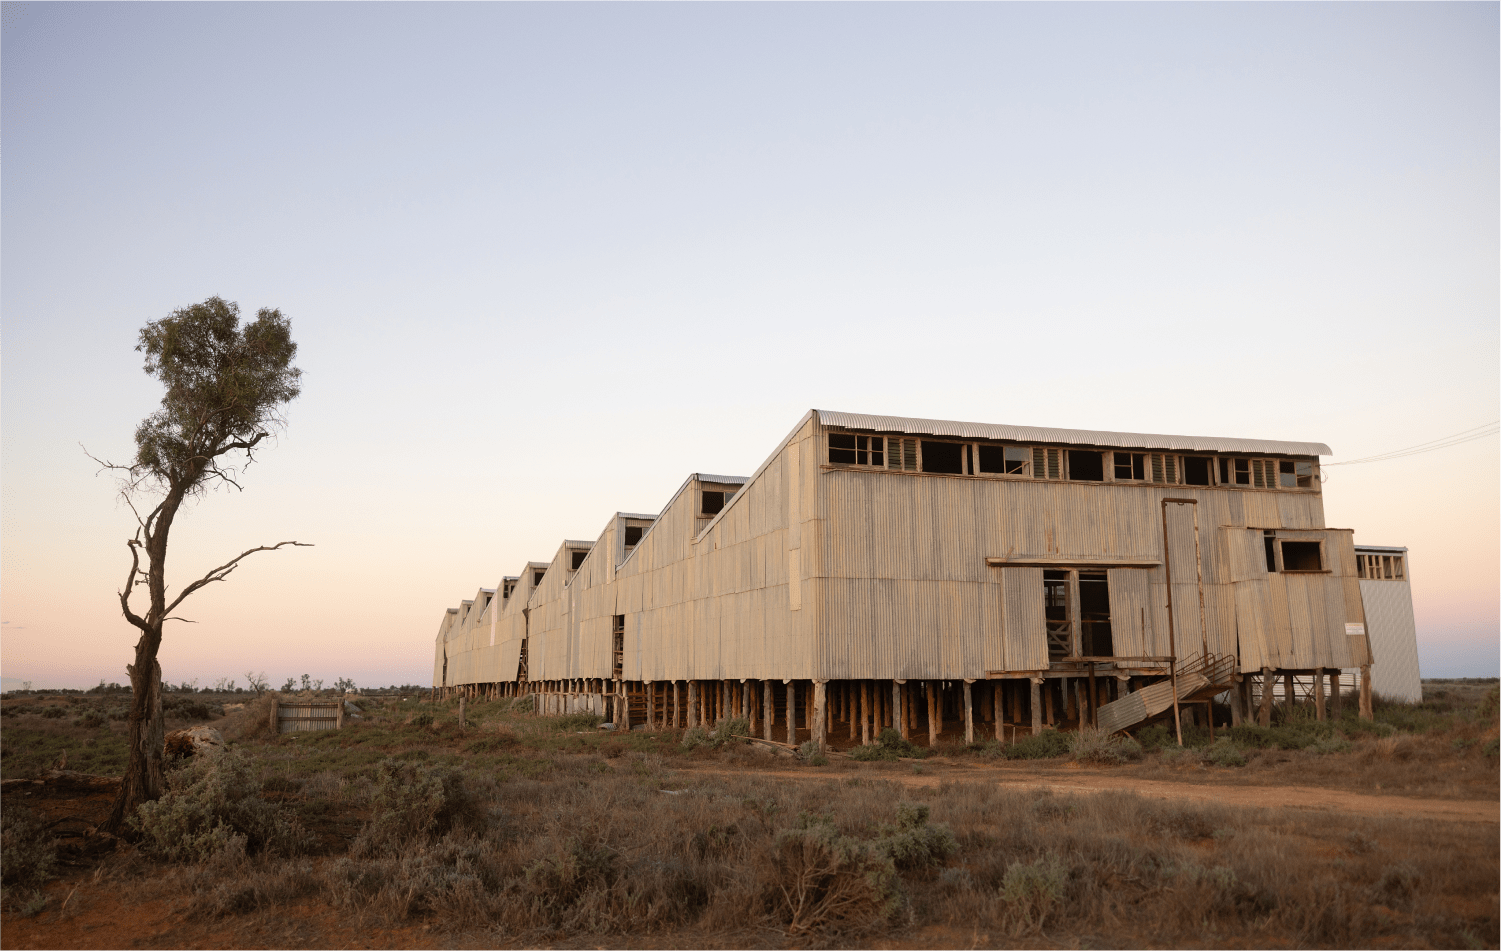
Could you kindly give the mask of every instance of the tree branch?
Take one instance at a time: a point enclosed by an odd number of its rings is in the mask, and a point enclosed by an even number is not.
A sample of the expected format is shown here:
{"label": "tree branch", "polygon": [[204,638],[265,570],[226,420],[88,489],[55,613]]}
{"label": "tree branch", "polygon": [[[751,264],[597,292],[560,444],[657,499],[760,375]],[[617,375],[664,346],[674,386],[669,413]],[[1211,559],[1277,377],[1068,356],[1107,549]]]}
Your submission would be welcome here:
{"label": "tree branch", "polygon": [[245,551],[228,562],[210,571],[204,576],[188,585],[184,590],[164,611],[164,615],[169,614],[190,594],[211,583],[224,580],[237,566],[240,561],[252,554],[263,551],[273,551],[285,546],[314,547],[312,543],[303,543],[295,541],[284,541],[272,546],[262,546]]}
{"label": "tree branch", "polygon": [[124,588],[119,593],[122,609],[128,621],[145,633],[150,633],[150,629],[144,620],[129,609],[129,598],[135,584],[135,577],[139,572],[140,531],[136,536],[126,542],[132,554],[132,562]]}

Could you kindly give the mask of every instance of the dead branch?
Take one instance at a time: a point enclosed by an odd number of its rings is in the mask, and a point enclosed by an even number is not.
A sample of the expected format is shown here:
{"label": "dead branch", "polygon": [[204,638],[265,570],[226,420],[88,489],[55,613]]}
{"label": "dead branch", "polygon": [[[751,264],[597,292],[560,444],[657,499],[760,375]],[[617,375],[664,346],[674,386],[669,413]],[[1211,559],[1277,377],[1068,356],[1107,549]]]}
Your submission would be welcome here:
{"label": "dead branch", "polygon": [[240,561],[252,554],[264,551],[273,551],[285,546],[314,547],[313,543],[303,543],[295,541],[284,541],[271,546],[260,546],[243,552],[225,564],[211,570],[204,576],[188,585],[184,590],[166,609],[164,614],[169,614],[188,596],[206,585],[223,580],[237,567]]}

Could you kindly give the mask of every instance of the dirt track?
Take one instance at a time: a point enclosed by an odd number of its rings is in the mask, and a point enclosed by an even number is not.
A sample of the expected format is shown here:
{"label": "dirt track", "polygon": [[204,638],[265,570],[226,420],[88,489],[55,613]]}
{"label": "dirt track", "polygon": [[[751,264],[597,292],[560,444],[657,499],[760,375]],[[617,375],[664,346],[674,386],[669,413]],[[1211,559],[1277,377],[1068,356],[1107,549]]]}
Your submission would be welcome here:
{"label": "dirt track", "polygon": [[[1091,793],[1112,790],[1131,792],[1144,797],[1260,808],[1280,808],[1392,818],[1419,818],[1474,823],[1501,824],[1501,804],[1493,800],[1457,800],[1369,794],[1306,786],[1242,786],[1219,783],[1153,780],[1093,771],[1045,771],[939,766],[930,773],[917,774],[886,771],[867,773],[863,778],[885,780],[912,787],[933,787],[945,782],[993,784],[1016,790],[1046,790],[1056,793]],[[769,768],[755,771],[763,775],[794,781],[825,781],[852,778],[850,773],[827,773]],[[681,767],[683,772],[744,776],[748,769]]]}

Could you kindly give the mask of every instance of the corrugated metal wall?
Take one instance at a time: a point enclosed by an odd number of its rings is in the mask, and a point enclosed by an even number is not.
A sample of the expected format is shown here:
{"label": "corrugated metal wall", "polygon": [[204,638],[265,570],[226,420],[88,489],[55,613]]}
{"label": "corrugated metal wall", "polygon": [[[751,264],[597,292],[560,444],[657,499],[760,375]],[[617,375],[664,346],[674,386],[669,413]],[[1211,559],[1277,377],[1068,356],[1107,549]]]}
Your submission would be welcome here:
{"label": "corrugated metal wall", "polygon": [[[1407,581],[1358,580],[1358,586],[1365,610],[1368,635],[1372,654],[1372,690],[1386,697],[1414,702],[1422,701],[1422,689],[1416,640],[1416,631],[1410,585]],[[1407,567],[1410,576],[1410,560]]]}
{"label": "corrugated metal wall", "polygon": [[[988,671],[1045,669],[1047,656],[1040,565],[988,566],[986,558],[1107,563],[1117,655],[1169,654],[1165,554],[1171,553],[1177,655],[1241,653],[1242,669],[1350,666],[1344,623],[1362,619],[1349,532],[1325,531],[1319,493],[950,476],[828,466],[818,419],[811,413],[746,483],[726,485],[690,478],[618,566],[625,517],[612,518],[575,574],[568,542],[560,548],[535,591],[528,568],[511,597],[460,621],[461,652],[448,634],[449,683],[513,680],[522,638],[529,637],[530,679],[609,678],[613,667],[612,620],[625,617],[623,675],[627,680],[979,678]],[[1260,543],[1265,527],[1323,540],[1330,565],[1328,574],[1268,574]],[[712,521],[699,517],[700,494],[705,487],[740,490]],[[1165,551],[1162,499],[1195,498],[1197,505],[1168,505]],[[1110,561],[1158,565],[1154,567],[1110,567]]]}

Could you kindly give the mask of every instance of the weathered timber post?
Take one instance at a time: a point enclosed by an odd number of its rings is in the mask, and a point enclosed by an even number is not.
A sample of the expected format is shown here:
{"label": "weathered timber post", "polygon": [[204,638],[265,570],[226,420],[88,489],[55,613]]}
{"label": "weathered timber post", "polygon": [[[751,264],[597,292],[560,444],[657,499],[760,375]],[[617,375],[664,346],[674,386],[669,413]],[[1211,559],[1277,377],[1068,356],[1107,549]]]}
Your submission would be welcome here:
{"label": "weathered timber post", "polygon": [[1261,692],[1258,717],[1259,725],[1263,727],[1270,727],[1273,688],[1275,681],[1275,677],[1271,667],[1262,667]]}
{"label": "weathered timber post", "polygon": [[906,722],[904,718],[904,707],[902,693],[902,681],[892,680],[892,719],[893,727],[898,730],[903,739],[907,739],[908,733]]}
{"label": "weathered timber post", "polygon": [[631,724],[628,693],[626,684],[623,680],[617,682],[617,696],[616,701],[619,713],[617,720],[617,729],[628,734],[631,729]]}
{"label": "weathered timber post", "polygon": [[787,743],[793,746],[797,745],[796,733],[797,725],[797,712],[796,685],[795,681],[789,680],[784,681],[786,687]]}
{"label": "weathered timber post", "polygon": [[692,680],[688,680],[686,684],[687,702],[687,717],[686,726],[691,727],[697,724],[698,714],[698,703],[696,686],[696,682]]}
{"label": "weathered timber post", "polygon": [[974,741],[974,725],[972,695],[972,681],[967,679],[963,683],[964,725],[964,742],[971,745]]}
{"label": "weathered timber post", "polygon": [[1325,674],[1324,668],[1320,667],[1315,670],[1314,678],[1316,721],[1322,721],[1326,719]]}
{"label": "weathered timber post", "polygon": [[998,680],[991,684],[992,690],[991,706],[993,713],[993,726],[996,740],[1000,742],[1004,740],[1004,735],[1003,731],[1005,700],[1004,681]]}
{"label": "weathered timber post", "polygon": [[1373,720],[1373,707],[1372,688],[1370,678],[1371,664],[1363,664],[1360,668],[1359,695],[1359,718],[1367,720]]}
{"label": "weathered timber post", "polygon": [[869,745],[871,740],[871,723],[872,715],[870,689],[869,681],[861,680],[859,689],[860,693],[860,737],[862,745]]}
{"label": "weathered timber post", "polygon": [[1052,684],[1048,684],[1044,681],[1043,700],[1046,723],[1050,728],[1056,724],[1055,707],[1053,695]]}
{"label": "weathered timber post", "polygon": [[1042,720],[1043,708],[1041,694],[1042,678],[1030,678],[1030,701],[1031,731],[1033,736],[1039,735],[1042,730]]}
{"label": "weathered timber post", "polygon": [[458,716],[459,725],[462,729],[466,727],[465,708],[465,697],[461,695],[459,699]]}
{"label": "weathered timber post", "polygon": [[1290,719],[1294,707],[1296,694],[1294,674],[1289,673],[1284,673],[1284,689],[1285,697],[1284,708],[1285,722]]}
{"label": "weathered timber post", "polygon": [[1342,669],[1335,668],[1330,674],[1331,680],[1331,715],[1333,719],[1338,720],[1342,718],[1343,708]]}
{"label": "weathered timber post", "polygon": [[1230,693],[1231,699],[1231,707],[1232,727],[1241,726],[1244,716],[1243,710],[1245,698],[1243,693],[1244,679],[1239,673],[1234,675]]}
{"label": "weathered timber post", "polygon": [[279,698],[273,698],[270,707],[270,729],[273,734],[279,733]]}
{"label": "weathered timber post", "polygon": [[852,742],[858,735],[858,708],[857,689],[853,681],[845,681],[844,688],[845,711],[848,726],[849,738]]}
{"label": "weathered timber post", "polygon": [[762,726],[764,739],[769,741],[773,739],[774,715],[774,705],[773,682],[766,679],[763,683],[763,700],[765,714],[763,718]]}
{"label": "weathered timber post", "polygon": [[826,739],[826,719],[827,715],[826,704],[826,680],[814,680],[814,687],[812,721],[810,725],[811,739],[816,745],[819,752],[824,752]]}

